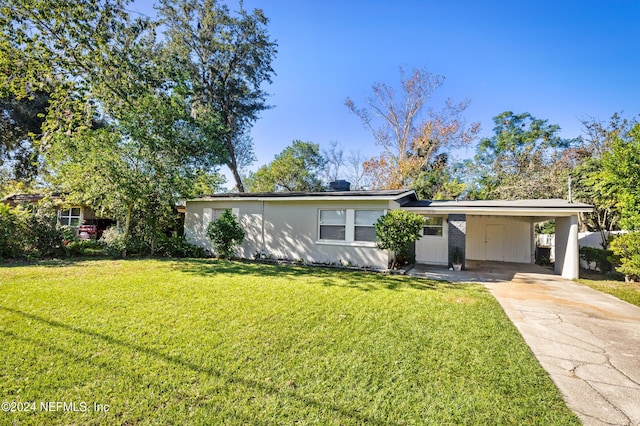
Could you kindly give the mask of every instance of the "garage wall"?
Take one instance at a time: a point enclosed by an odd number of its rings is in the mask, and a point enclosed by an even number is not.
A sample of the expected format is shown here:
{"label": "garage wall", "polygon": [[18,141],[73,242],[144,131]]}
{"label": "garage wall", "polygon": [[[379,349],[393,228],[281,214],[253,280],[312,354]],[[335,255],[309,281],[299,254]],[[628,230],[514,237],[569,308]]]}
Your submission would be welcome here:
{"label": "garage wall", "polygon": [[467,259],[476,260],[486,260],[523,263],[534,263],[533,250],[533,223],[529,217],[491,216],[479,216],[467,215],[467,238],[466,243]]}

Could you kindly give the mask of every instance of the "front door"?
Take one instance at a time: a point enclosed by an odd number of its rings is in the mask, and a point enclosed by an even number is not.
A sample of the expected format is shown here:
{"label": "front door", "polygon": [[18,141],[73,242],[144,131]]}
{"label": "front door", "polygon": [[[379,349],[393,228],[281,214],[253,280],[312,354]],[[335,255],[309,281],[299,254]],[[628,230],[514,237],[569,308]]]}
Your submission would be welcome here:
{"label": "front door", "polygon": [[485,230],[485,248],[486,260],[495,261],[505,261],[503,242],[504,240],[504,225],[498,224],[487,224]]}

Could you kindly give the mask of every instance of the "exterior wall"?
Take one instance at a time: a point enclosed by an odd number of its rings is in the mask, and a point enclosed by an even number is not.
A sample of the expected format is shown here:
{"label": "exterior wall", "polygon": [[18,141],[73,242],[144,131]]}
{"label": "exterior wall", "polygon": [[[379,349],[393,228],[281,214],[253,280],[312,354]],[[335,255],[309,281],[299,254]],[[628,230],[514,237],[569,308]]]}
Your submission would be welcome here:
{"label": "exterior wall", "polygon": [[504,216],[489,216],[467,215],[466,254],[466,259],[479,260],[486,260],[523,263],[533,263],[533,224],[530,217]]}
{"label": "exterior wall", "polygon": [[277,258],[315,262],[349,262],[355,265],[388,268],[389,254],[375,247],[375,243],[357,242],[319,241],[318,231],[319,209],[389,209],[388,201],[287,201],[283,200],[271,201],[240,200],[236,201],[222,199],[212,201],[188,201],[186,205],[185,226],[185,236],[190,242],[211,250],[211,245],[206,236],[206,227],[211,218],[207,217],[206,209],[223,209],[228,208],[237,209],[238,217],[245,231],[245,239],[237,254],[243,258],[253,258],[256,253],[261,252]]}
{"label": "exterior wall", "polygon": [[188,241],[213,252],[212,244],[206,236],[206,230],[209,222],[213,220],[210,209],[224,209],[229,208],[238,212],[239,220],[245,232],[245,238],[243,243],[238,252],[238,255],[243,258],[251,258],[253,254],[262,250],[262,203],[255,201],[188,201],[186,205],[185,220],[185,236]]}
{"label": "exterior wall", "polygon": [[[443,236],[435,236],[425,235],[420,240],[416,241],[415,246],[416,262],[434,265],[446,265],[448,261],[447,251],[449,235],[448,230],[448,224],[445,215],[443,222]],[[438,215],[429,215],[432,216],[440,216]]]}

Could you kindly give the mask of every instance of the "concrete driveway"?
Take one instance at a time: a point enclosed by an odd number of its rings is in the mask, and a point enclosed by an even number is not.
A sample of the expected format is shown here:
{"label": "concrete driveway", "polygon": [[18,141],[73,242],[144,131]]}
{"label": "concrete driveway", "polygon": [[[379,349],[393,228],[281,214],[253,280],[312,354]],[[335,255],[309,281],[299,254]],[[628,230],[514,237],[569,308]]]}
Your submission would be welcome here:
{"label": "concrete driveway", "polygon": [[[640,425],[640,308],[613,297],[552,274],[550,270],[531,265],[498,264],[488,263],[483,267],[469,267],[470,281],[482,282],[496,298],[527,343],[536,357],[562,393],[568,406],[577,414],[585,425]],[[422,272],[419,268],[410,275],[436,278],[437,270],[432,268]],[[441,270],[443,280],[446,275],[458,273]]]}

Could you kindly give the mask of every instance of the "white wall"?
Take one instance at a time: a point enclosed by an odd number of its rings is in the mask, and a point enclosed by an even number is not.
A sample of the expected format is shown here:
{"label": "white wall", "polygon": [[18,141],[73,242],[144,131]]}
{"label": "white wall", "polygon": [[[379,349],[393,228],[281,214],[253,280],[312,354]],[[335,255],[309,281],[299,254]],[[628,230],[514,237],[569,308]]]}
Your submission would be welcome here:
{"label": "white wall", "polygon": [[[591,247],[595,248],[602,249],[602,238],[600,232],[579,232],[578,235],[578,243],[579,247]],[[597,269],[595,262],[592,262],[591,265],[587,265],[587,264],[584,260],[580,259],[580,266],[587,269]],[[622,233],[626,233],[628,231],[613,231],[610,233],[605,230],[607,237],[616,236]]]}
{"label": "white wall", "polygon": [[211,209],[237,209],[239,219],[245,231],[245,240],[238,253],[240,257],[250,258],[252,254],[261,249],[262,221],[262,206],[260,202],[244,201],[237,202],[233,201],[215,202],[190,201],[186,203],[185,224],[185,237],[190,242],[206,249],[212,252],[212,247],[210,242],[206,235],[206,228],[208,224],[213,218],[210,214]]}
{"label": "white wall", "polygon": [[245,240],[237,254],[243,258],[253,258],[254,254],[261,251],[276,258],[317,262],[350,262],[355,265],[387,268],[390,254],[375,247],[375,243],[345,242],[318,242],[318,213],[320,209],[388,209],[389,205],[387,201],[287,201],[283,200],[271,201],[233,201],[221,199],[213,201],[190,201],[186,203],[185,235],[190,242],[211,250],[211,246],[206,236],[205,209],[237,208],[240,222],[245,230]]}
{"label": "white wall", "polygon": [[[435,265],[448,265],[448,223],[446,215],[443,219],[443,236],[436,236],[426,235],[416,242],[416,261],[418,262]],[[438,215],[430,215],[434,217]]]}
{"label": "white wall", "polygon": [[466,258],[472,260],[486,260],[523,263],[533,263],[533,225],[529,217],[494,216],[487,216],[467,215]]}
{"label": "white wall", "polygon": [[[580,247],[590,247],[602,249],[602,238],[600,232],[579,232],[578,235],[578,242]],[[611,235],[616,236],[622,233],[626,233],[628,231],[612,231],[612,233],[606,232],[607,237]]]}

